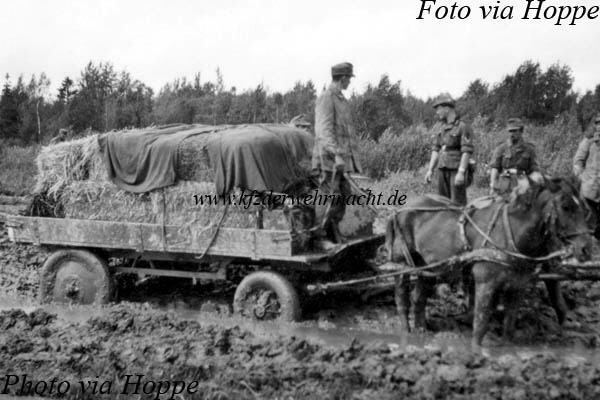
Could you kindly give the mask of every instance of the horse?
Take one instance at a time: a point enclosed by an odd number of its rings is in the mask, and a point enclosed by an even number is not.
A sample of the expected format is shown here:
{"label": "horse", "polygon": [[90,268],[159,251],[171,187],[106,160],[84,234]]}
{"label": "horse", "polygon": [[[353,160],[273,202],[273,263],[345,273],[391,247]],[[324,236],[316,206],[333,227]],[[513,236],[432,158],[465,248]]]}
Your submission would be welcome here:
{"label": "horse", "polygon": [[[430,264],[451,258],[472,249],[495,249],[498,256],[492,259],[477,260],[469,265],[445,266],[418,275],[415,285],[414,324],[416,329],[425,330],[425,307],[436,280],[457,281],[470,274],[475,283],[472,347],[479,350],[487,329],[494,298],[501,288],[506,292],[504,334],[509,337],[514,329],[519,290],[533,278],[537,263],[551,252],[570,248],[569,253],[580,261],[590,260],[592,238],[586,222],[586,207],[576,188],[564,179],[544,177],[538,183],[527,177],[521,179],[507,199],[494,198],[481,199],[486,204],[480,207],[461,207],[440,196],[422,196],[411,199],[404,207],[388,220],[386,230],[386,249],[392,262],[403,263],[412,268]],[[405,333],[410,331],[408,319],[410,304],[409,275],[405,274],[396,279],[395,298],[400,318],[400,332]],[[566,307],[557,282],[546,281],[548,292],[560,323],[564,322]]]}

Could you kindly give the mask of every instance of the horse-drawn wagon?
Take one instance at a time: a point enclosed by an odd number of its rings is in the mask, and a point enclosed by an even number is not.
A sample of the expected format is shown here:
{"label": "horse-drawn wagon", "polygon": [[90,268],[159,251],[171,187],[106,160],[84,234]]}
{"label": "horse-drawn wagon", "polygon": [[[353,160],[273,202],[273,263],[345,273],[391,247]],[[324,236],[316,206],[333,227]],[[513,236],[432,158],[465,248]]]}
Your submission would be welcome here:
{"label": "horse-drawn wagon", "polygon": [[[245,275],[237,287],[233,301],[234,311],[258,319],[272,319],[297,320],[300,316],[300,295],[306,285],[332,280],[342,272],[364,273],[370,270],[364,260],[373,257],[376,250],[384,241],[384,235],[368,235],[355,237],[328,252],[298,250],[294,248],[293,231],[282,226],[278,229],[264,229],[220,228],[217,233],[200,226],[185,227],[126,222],[18,216],[8,216],[6,222],[11,240],[18,243],[30,243],[46,247],[52,251],[41,269],[41,298],[47,301],[84,303],[103,303],[110,300],[114,291],[114,278],[117,274],[130,273],[141,275],[178,277],[202,281],[211,280],[230,280],[238,278],[233,272],[245,267]],[[124,261],[109,267],[109,259],[118,259]],[[282,212],[277,212],[282,221],[287,221]]]}
{"label": "horse-drawn wagon", "polygon": [[[42,245],[51,251],[41,270],[41,301],[88,303],[105,303],[113,297],[116,276],[131,274],[185,278],[201,281],[229,281],[238,284],[233,301],[234,311],[258,319],[297,320],[300,315],[300,299],[306,284],[339,279],[342,273],[358,274],[371,272],[366,261],[384,241],[384,235],[373,234],[373,212],[364,208],[350,206],[339,228],[348,240],[329,251],[317,251],[313,245],[314,210],[304,204],[259,202],[269,190],[299,196],[315,189],[305,184],[308,176],[302,162],[311,158],[312,136],[304,131],[284,125],[261,124],[255,125],[214,127],[198,125],[179,125],[98,135],[44,148],[38,157],[38,193],[26,215],[9,215],[6,222],[12,242]],[[245,204],[239,194],[240,186],[258,194]],[[213,203],[198,204],[198,199],[210,199],[214,193]]]}

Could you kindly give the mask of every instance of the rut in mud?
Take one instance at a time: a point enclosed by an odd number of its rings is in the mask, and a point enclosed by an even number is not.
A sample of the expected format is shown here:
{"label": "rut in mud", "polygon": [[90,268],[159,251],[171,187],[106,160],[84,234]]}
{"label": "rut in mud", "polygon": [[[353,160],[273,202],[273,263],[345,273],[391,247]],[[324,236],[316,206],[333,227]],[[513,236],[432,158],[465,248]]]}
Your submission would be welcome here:
{"label": "rut in mud", "polygon": [[46,254],[33,247],[2,243],[0,249],[0,289],[5,299],[0,319],[0,393],[26,394],[29,387],[36,389],[28,394],[48,396],[51,382],[68,382],[60,387],[69,398],[169,398],[181,389],[188,398],[228,399],[241,398],[397,398],[407,396],[419,398],[597,398],[600,394],[600,371],[597,360],[572,348],[595,348],[598,344],[600,328],[600,284],[572,283],[565,285],[565,294],[572,309],[562,333],[556,323],[542,287],[536,287],[521,308],[516,342],[517,346],[546,344],[563,347],[557,351],[530,351],[524,347],[500,348],[498,337],[492,334],[488,342],[495,356],[485,357],[465,351],[470,327],[460,316],[461,299],[443,287],[429,305],[428,320],[434,333],[411,341],[412,345],[405,346],[396,335],[395,311],[391,294],[385,293],[370,297],[342,294],[317,297],[308,305],[304,323],[292,326],[255,327],[229,317],[232,288],[227,286],[193,285],[187,281],[160,279],[122,288],[121,297],[126,301],[97,309],[39,308],[36,299],[38,286],[37,271]]}
{"label": "rut in mud", "polygon": [[[596,398],[600,393],[600,368],[578,357],[559,358],[551,354],[526,354],[488,358],[467,352],[442,352],[438,349],[410,349],[396,350],[388,345],[352,343],[341,348],[326,347],[293,337],[259,337],[239,327],[225,328],[193,321],[182,321],[175,316],[146,309],[142,306],[115,305],[106,313],[82,323],[71,324],[57,321],[53,315],[40,310],[27,314],[20,310],[0,312],[1,341],[0,369],[18,377],[0,377],[0,387],[13,394],[28,382],[43,395],[41,388],[49,388],[49,382],[69,382],[61,387],[69,397],[86,398],[135,398],[146,389],[148,393],[141,398],[167,398],[175,390],[191,390],[194,398],[355,398],[397,398],[407,396],[427,398],[448,397],[465,398]],[[98,381],[96,393],[85,391],[87,381]],[[103,383],[105,395],[99,394]]]}

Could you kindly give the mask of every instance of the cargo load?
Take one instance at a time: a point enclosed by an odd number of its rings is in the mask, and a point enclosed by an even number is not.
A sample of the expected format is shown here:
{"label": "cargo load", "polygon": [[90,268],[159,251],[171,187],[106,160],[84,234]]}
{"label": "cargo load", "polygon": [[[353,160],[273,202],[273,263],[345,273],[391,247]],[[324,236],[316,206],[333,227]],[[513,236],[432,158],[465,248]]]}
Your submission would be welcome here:
{"label": "cargo load", "polygon": [[[232,204],[231,199],[239,198],[240,194],[272,192],[300,196],[314,189],[316,182],[310,175],[310,164],[314,138],[306,131],[286,125],[272,124],[230,125],[216,126],[178,125],[95,134],[83,138],[44,147],[37,158],[38,171],[35,200],[30,210],[30,215],[106,221],[124,221],[179,226],[185,226],[190,224],[248,229],[274,229],[291,230],[304,245],[314,222],[314,212],[308,207],[243,204]],[[343,235],[368,234],[372,232],[373,213],[364,207],[350,206],[340,226]],[[198,204],[198,196],[218,200],[211,204]]]}

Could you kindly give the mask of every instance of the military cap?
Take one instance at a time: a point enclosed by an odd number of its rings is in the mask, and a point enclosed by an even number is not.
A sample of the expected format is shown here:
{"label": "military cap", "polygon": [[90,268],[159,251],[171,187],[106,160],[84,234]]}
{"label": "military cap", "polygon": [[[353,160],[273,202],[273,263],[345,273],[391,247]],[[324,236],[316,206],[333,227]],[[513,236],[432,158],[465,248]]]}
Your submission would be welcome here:
{"label": "military cap", "polygon": [[598,124],[600,123],[600,113],[599,113],[595,116],[594,121],[595,122],[593,123]]}
{"label": "military cap", "polygon": [[353,70],[353,66],[351,63],[347,62],[343,62],[335,65],[331,67],[331,71],[332,77],[339,76],[349,76],[354,77]]}
{"label": "military cap", "polygon": [[438,96],[435,100],[433,105],[433,109],[439,106],[449,106],[453,108],[455,107],[455,101],[449,94],[445,93],[443,93]]}
{"label": "military cap", "polygon": [[305,115],[301,114],[294,117],[290,120],[290,125],[292,125],[298,127],[311,127],[312,125],[307,119]]}
{"label": "military cap", "polygon": [[510,131],[517,130],[521,130],[524,128],[524,124],[520,118],[509,118],[507,124],[507,130]]}

